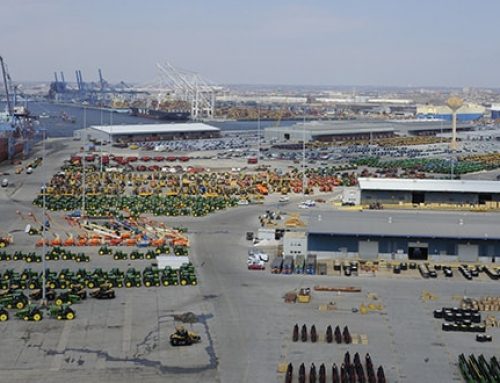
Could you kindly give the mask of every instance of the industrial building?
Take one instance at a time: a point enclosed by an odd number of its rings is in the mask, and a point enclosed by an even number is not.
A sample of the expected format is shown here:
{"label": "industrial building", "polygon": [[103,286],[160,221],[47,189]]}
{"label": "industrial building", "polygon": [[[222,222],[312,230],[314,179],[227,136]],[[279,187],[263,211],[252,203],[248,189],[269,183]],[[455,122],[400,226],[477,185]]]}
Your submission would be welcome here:
{"label": "industrial building", "polygon": [[[447,106],[443,105],[417,105],[416,114],[417,118],[433,118],[442,119],[446,121],[451,121],[452,117],[452,113],[451,109]],[[457,111],[457,121],[462,122],[472,121],[477,120],[484,116],[486,108],[480,105],[470,103],[466,103],[461,106]]]}
{"label": "industrial building", "polygon": [[285,231],[283,237],[283,255],[286,256],[290,255],[295,258],[299,255],[307,256],[307,234],[303,231]]}
{"label": "industrial building", "polygon": [[[316,121],[304,123],[298,123],[292,126],[274,127],[264,128],[264,137],[268,142],[291,143],[297,143],[301,142],[305,139],[306,142],[317,141],[322,141],[327,142],[332,141],[365,140],[392,137],[396,135],[401,136],[421,136],[436,135],[440,133],[451,132],[451,125],[443,119],[432,119],[428,120],[420,119],[415,119],[411,120],[365,121],[354,120],[350,121]],[[473,130],[474,126],[467,124],[459,124],[456,129],[460,131]]]}
{"label": "industrial building", "polygon": [[500,104],[493,104],[491,107],[491,119],[495,120],[499,120],[500,118]]}
{"label": "industrial building", "polygon": [[113,143],[126,143],[171,140],[196,139],[220,137],[220,129],[201,123],[183,123],[175,124],[171,123],[169,124],[156,124],[134,125],[116,125],[94,126],[87,129],[88,139],[101,142],[105,141],[109,141]]}
{"label": "industrial building", "polygon": [[264,129],[264,136],[267,141],[292,142],[326,141],[358,139],[364,139],[388,137],[394,136],[394,128],[380,124],[367,123],[363,122],[327,121],[315,121],[306,123],[300,123],[287,127],[272,127]]}
{"label": "industrial building", "polygon": [[358,180],[361,204],[379,203],[384,204],[459,204],[476,205],[500,202],[500,181],[466,180],[445,180],[423,179],[402,179],[380,178],[359,178]]}
{"label": "industrial building", "polygon": [[324,211],[313,213],[309,219],[308,240],[308,252],[316,254],[321,258],[342,258],[379,259],[451,261],[494,261],[496,257],[500,257],[500,230],[498,230],[498,217],[493,214],[466,214],[427,212],[411,213],[401,212],[373,211],[359,212]]}

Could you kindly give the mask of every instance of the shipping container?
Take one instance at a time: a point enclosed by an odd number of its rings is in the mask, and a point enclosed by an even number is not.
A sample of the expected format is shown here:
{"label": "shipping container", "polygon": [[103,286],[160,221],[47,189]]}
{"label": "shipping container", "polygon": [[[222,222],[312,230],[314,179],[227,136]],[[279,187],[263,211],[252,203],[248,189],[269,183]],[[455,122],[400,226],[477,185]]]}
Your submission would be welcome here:
{"label": "shipping container", "polygon": [[304,272],[305,259],[304,255],[297,255],[295,262],[295,273],[298,274],[303,274]]}
{"label": "shipping container", "polygon": [[316,255],[308,255],[306,261],[305,270],[306,274],[312,275],[316,274],[317,260],[317,259]]}
{"label": "shipping container", "polygon": [[281,273],[283,264],[283,257],[276,257],[273,261],[271,265],[271,272],[277,274]]}
{"label": "shipping container", "polygon": [[291,274],[293,273],[294,265],[294,260],[293,256],[289,255],[284,257],[283,264],[282,273],[285,274]]}

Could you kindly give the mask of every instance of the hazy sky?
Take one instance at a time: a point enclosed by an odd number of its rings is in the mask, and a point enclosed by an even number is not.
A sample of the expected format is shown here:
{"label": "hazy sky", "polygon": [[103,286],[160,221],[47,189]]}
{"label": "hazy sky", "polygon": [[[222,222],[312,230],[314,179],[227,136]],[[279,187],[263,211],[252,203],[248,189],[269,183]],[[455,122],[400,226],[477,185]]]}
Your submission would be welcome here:
{"label": "hazy sky", "polygon": [[500,0],[253,0],[249,1],[221,0],[0,0],[0,54],[4,56],[14,80],[50,80],[55,70],[64,71],[67,79],[74,81],[74,69],[81,68],[85,80],[97,80],[97,67],[102,67],[105,78],[112,81],[151,82],[157,75],[154,63],[168,61],[177,66],[195,71],[215,83],[338,85],[487,86],[500,88]]}

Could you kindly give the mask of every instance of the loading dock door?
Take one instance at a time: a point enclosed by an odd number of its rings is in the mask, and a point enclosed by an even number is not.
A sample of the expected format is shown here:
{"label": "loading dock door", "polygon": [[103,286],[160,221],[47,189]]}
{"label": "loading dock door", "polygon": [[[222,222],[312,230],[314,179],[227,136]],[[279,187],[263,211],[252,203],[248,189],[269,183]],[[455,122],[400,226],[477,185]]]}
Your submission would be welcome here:
{"label": "loading dock door", "polygon": [[479,246],[477,245],[465,244],[459,244],[458,247],[458,257],[459,261],[472,262],[477,262],[479,253]]}
{"label": "loading dock door", "polygon": [[415,242],[411,242],[409,243],[408,244],[408,256],[409,260],[427,260],[428,258],[428,244],[426,243]]}
{"label": "loading dock door", "polygon": [[359,248],[358,252],[361,259],[376,259],[378,256],[378,250],[379,246],[378,241],[359,241]]}

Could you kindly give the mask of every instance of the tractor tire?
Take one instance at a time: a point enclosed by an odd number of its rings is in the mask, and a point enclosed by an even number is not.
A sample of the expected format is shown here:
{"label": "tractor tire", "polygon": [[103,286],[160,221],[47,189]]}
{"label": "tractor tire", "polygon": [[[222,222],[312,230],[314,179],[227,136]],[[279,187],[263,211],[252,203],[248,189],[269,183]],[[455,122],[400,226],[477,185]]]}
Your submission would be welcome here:
{"label": "tractor tire", "polygon": [[191,283],[191,285],[194,285],[192,286],[197,285],[197,281],[195,280],[194,279]]}
{"label": "tractor tire", "polygon": [[144,283],[145,287],[151,287],[151,282],[149,281],[147,281]]}
{"label": "tractor tire", "polygon": [[186,286],[188,283],[189,282],[185,279],[181,279],[180,283],[182,287],[183,286]]}
{"label": "tractor tire", "polygon": [[68,311],[66,314],[66,319],[69,320],[73,320],[75,317],[75,313],[72,311]]}
{"label": "tractor tire", "polygon": [[167,287],[167,286],[171,285],[170,284],[168,280],[164,280],[163,282],[163,286]]}
{"label": "tractor tire", "polygon": [[21,310],[25,307],[25,303],[23,301],[19,301],[15,303],[15,307],[19,310]]}
{"label": "tractor tire", "polygon": [[26,259],[27,264],[28,263],[32,263],[32,258],[28,256]]}
{"label": "tractor tire", "polygon": [[132,287],[132,283],[130,281],[126,281],[128,282],[125,282],[125,287],[127,288],[131,288]]}
{"label": "tractor tire", "polygon": [[28,316],[24,316],[23,319],[23,320],[28,321],[29,319],[29,317]]}
{"label": "tractor tire", "polygon": [[135,255],[131,255],[130,258],[131,260],[135,260],[136,259]]}
{"label": "tractor tire", "polygon": [[35,321],[39,321],[42,320],[42,314],[37,312],[37,314],[36,312],[33,316],[33,320]]}
{"label": "tractor tire", "polygon": [[54,303],[56,304],[54,305],[60,306],[64,303],[62,299],[61,298],[57,298]]}
{"label": "tractor tire", "polygon": [[90,289],[96,288],[95,287],[95,286],[94,282],[90,281],[87,283],[87,287]]}
{"label": "tractor tire", "polygon": [[32,282],[33,283],[30,283],[28,287],[32,290],[36,288],[36,284]]}
{"label": "tractor tire", "polygon": [[2,241],[0,243],[0,248],[2,248],[6,247],[6,243]]}
{"label": "tractor tire", "polygon": [[4,312],[0,313],[0,321],[3,322],[8,320],[9,318],[8,314],[7,312]]}

